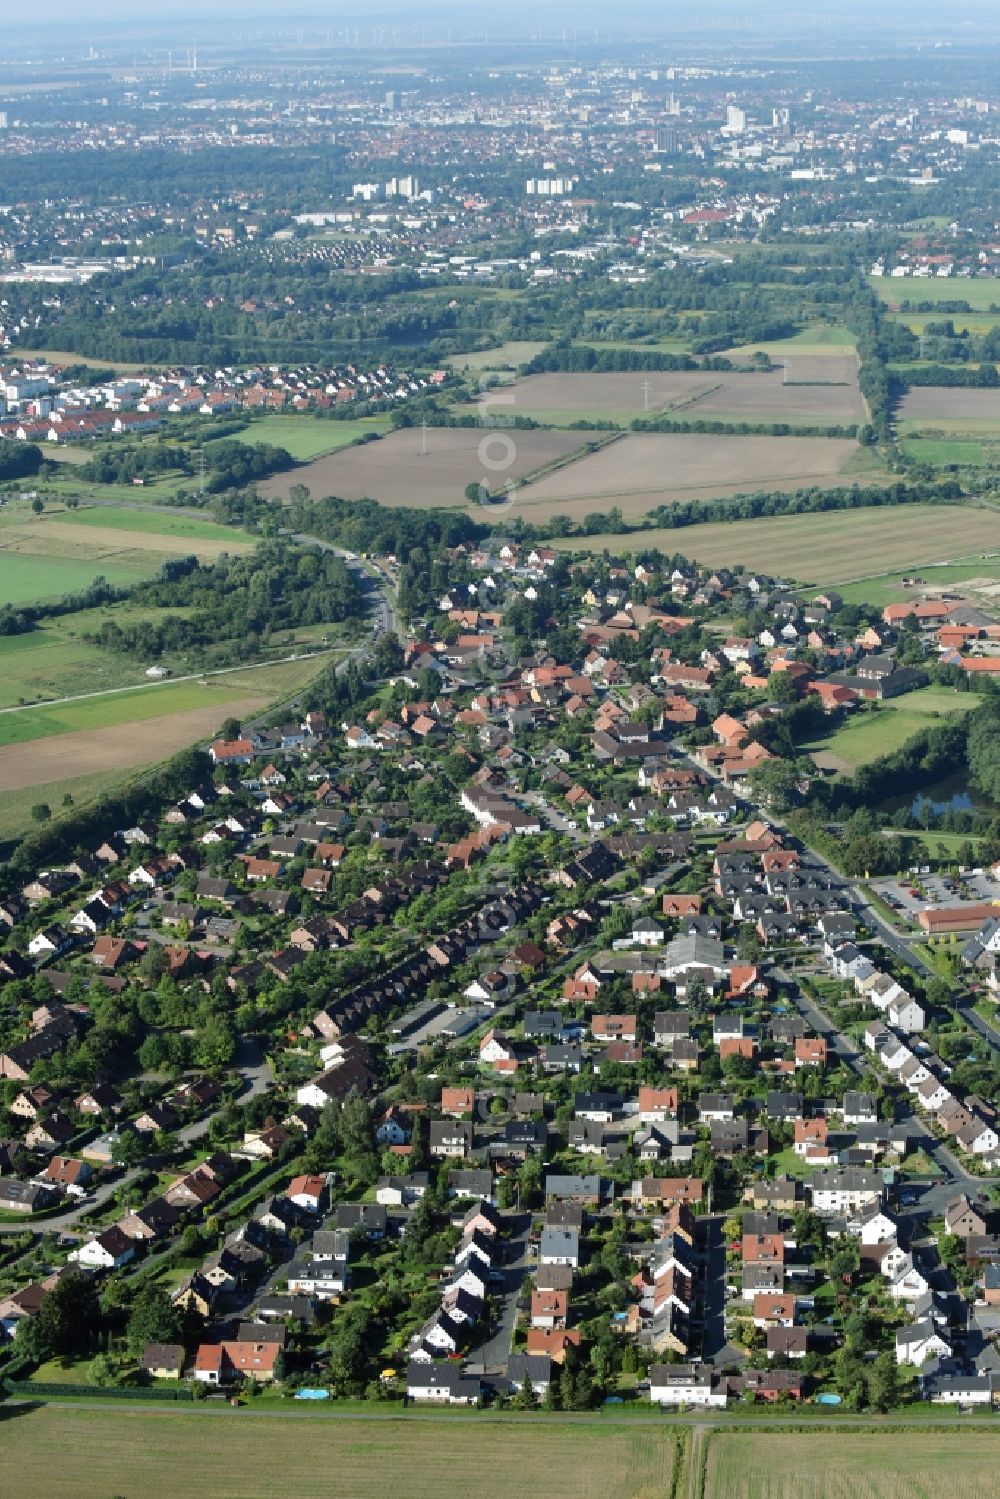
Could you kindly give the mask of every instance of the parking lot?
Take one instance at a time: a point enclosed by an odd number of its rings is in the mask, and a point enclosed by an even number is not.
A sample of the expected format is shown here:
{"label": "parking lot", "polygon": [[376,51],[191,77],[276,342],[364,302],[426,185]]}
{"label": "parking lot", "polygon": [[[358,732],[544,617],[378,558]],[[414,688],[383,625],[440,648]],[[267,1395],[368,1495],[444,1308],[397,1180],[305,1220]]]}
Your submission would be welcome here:
{"label": "parking lot", "polygon": [[927,873],[905,878],[879,878],[871,881],[871,887],[884,901],[906,918],[915,920],[919,912],[930,907],[953,907],[968,902],[1000,901],[1000,881],[991,879],[985,872],[980,871],[957,878]]}

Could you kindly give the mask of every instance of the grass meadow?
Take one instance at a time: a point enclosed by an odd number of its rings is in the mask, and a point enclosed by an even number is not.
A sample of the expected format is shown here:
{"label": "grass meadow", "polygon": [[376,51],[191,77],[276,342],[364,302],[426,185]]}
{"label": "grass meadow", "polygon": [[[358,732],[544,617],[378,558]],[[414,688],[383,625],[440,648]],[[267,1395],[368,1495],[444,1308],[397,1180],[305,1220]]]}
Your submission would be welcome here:
{"label": "grass meadow", "polygon": [[830,768],[848,772],[894,751],[920,730],[933,726],[943,718],[955,713],[972,711],[980,702],[978,694],[939,687],[927,687],[871,707],[857,710],[831,733],[810,743],[807,748]]}
{"label": "grass meadow", "polygon": [[891,307],[897,307],[905,301],[915,305],[923,303],[964,302],[974,311],[987,312],[994,306],[1000,307],[1000,281],[989,278],[944,278],[884,277],[872,276],[868,280],[882,302]]}

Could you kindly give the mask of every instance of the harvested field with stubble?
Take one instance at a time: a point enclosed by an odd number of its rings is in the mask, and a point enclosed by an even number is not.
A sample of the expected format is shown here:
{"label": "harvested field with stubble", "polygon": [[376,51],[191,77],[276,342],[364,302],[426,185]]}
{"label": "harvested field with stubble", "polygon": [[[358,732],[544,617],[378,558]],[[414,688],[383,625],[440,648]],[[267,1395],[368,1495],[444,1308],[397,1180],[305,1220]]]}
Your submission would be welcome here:
{"label": "harvested field with stubble", "polygon": [[909,389],[899,404],[897,412],[899,420],[912,430],[914,425],[935,427],[965,432],[977,430],[1000,432],[1000,389],[946,387],[942,386],[919,386]]}
{"label": "harvested field with stubble", "polygon": [[488,412],[528,416],[538,420],[608,419],[626,424],[634,419],[676,413],[678,417],[769,423],[786,421],[825,424],[857,424],[867,418],[857,382],[857,362],[853,355],[810,356],[798,355],[788,357],[787,366],[768,371],[727,372],[706,370],[638,373],[549,373],[530,376],[503,388],[501,397],[484,396],[478,406]]}
{"label": "harvested field with stubble", "polygon": [[947,1492],[961,1493],[964,1499],[991,1499],[996,1492],[996,1470],[1000,1457],[1000,1434],[978,1426],[974,1430],[893,1432],[838,1430],[788,1433],[711,1433],[705,1485],[705,1499],[939,1499]]}
{"label": "harvested field with stubble", "polygon": [[437,1415],[375,1420],[362,1416],[332,1420],[319,1413],[275,1410],[272,1415],[218,1409],[182,1412],[119,1407],[112,1411],[46,1406],[16,1415],[8,1405],[3,1423],[3,1451],[7,1470],[18,1475],[18,1490],[31,1499],[109,1499],[287,1499],[382,1499],[389,1493],[408,1499],[478,1499],[488,1489],[492,1499],[519,1499],[539,1485],[548,1499],[664,1499],[670,1492],[676,1443],[670,1431],[561,1418],[517,1420]]}
{"label": "harvested field with stubble", "polygon": [[[217,691],[209,705],[66,732],[53,731],[46,737],[27,737],[0,748],[0,792],[19,790],[75,777],[155,763],[212,734],[228,715],[238,718],[258,712],[265,706],[266,698],[259,696],[240,697]],[[35,727],[46,710],[26,710],[25,720],[30,714]],[[154,705],[148,698],[141,703],[145,709]]]}
{"label": "harvested field with stubble", "polygon": [[[305,484],[313,498],[336,496],[347,500],[374,499],[385,504],[425,508],[466,506],[465,489],[472,482],[499,489],[507,480],[516,481],[579,450],[585,452],[586,434],[555,431],[512,431],[477,427],[459,428],[398,429],[379,440],[334,453],[257,485],[264,498],[288,500],[292,485]],[[496,407],[497,415],[510,415],[508,408]]]}
{"label": "harvested field with stubble", "polygon": [[568,538],[550,543],[565,549],[636,553],[657,547],[668,553],[679,552],[709,566],[731,565],[734,561],[805,583],[832,585],[970,555],[988,543],[992,514],[971,506],[889,506],[843,511],[820,512],[729,523],[712,523],[675,528],[656,528],[625,535],[603,533],[583,538]]}
{"label": "harvested field with stubble", "polygon": [[680,434],[631,434],[601,450],[518,490],[515,505],[528,521],[541,521],[560,513],[578,519],[590,512],[617,504],[627,518],[639,518],[656,506],[678,500],[705,499],[760,490],[793,490],[809,486],[832,487],[852,480],[841,472],[858,451],[858,444],[846,439]]}

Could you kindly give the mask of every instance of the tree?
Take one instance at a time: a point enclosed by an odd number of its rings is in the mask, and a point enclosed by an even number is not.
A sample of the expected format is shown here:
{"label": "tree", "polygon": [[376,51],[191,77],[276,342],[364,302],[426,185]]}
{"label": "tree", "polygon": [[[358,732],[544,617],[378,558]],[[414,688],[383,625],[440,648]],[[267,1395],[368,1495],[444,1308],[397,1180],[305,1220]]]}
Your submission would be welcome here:
{"label": "tree", "polygon": [[49,804],[44,803],[34,804],[31,809],[31,817],[34,822],[39,823],[45,823],[51,819],[51,810]]}
{"label": "tree", "polygon": [[868,1403],[875,1411],[884,1412],[892,1408],[898,1403],[899,1395],[898,1369],[894,1354],[888,1350],[880,1353],[872,1364],[868,1372]]}
{"label": "tree", "polygon": [[186,1258],[191,1258],[198,1255],[202,1246],[202,1239],[201,1232],[195,1224],[187,1224],[180,1237],[179,1244],[180,1254]]}
{"label": "tree", "polygon": [[131,1167],[138,1167],[144,1162],[147,1152],[147,1146],[136,1130],[126,1127],[120,1133],[112,1148],[112,1158],[115,1163]]}
{"label": "tree", "polygon": [[838,1352],[834,1361],[834,1377],[838,1392],[851,1408],[856,1408],[863,1403],[866,1391],[866,1366],[862,1356],[845,1345]]}
{"label": "tree", "polygon": [[31,502],[31,507],[32,511],[35,516],[40,516],[44,510],[44,501],[36,495]]}
{"label": "tree", "polygon": [[511,1403],[513,1409],[524,1411],[536,1409],[539,1403],[538,1397],[530,1380],[527,1376],[515,1394]]}
{"label": "tree", "polygon": [[114,1385],[117,1381],[115,1367],[108,1355],[104,1353],[99,1353],[91,1360],[88,1370],[88,1378],[90,1383],[99,1387],[106,1387]]}
{"label": "tree", "polygon": [[798,690],[794,677],[788,671],[776,671],[769,674],[767,686],[767,696],[771,702],[789,704],[797,700]]}
{"label": "tree", "polygon": [[96,1284],[92,1279],[77,1270],[73,1270],[59,1281],[45,1296],[37,1317],[39,1345],[45,1350],[45,1356],[70,1355],[86,1351],[101,1328],[103,1322]]}
{"label": "tree", "polygon": [[342,1105],[340,1117],[340,1130],[342,1150],[348,1169],[357,1180],[373,1184],[379,1172],[379,1163],[374,1141],[371,1107],[368,1101],[356,1092],[352,1092]]}
{"label": "tree", "polygon": [[126,1330],[126,1335],[129,1352],[133,1357],[138,1357],[148,1342],[175,1342],[180,1340],[183,1332],[182,1317],[179,1311],[171,1305],[170,1298],[165,1289],[146,1281],[137,1294],[130,1310]]}
{"label": "tree", "polygon": [[687,985],[686,993],[687,1005],[692,1014],[700,1016],[706,1013],[710,997],[707,986],[702,978],[697,975]]}
{"label": "tree", "polygon": [[832,1243],[827,1260],[827,1269],[831,1280],[840,1280],[849,1283],[859,1268],[860,1260],[858,1241],[849,1235],[842,1234]]}
{"label": "tree", "polygon": [[775,758],[760,763],[751,769],[750,778],[754,798],[778,812],[788,811],[798,799],[798,774],[794,764],[786,760]]}

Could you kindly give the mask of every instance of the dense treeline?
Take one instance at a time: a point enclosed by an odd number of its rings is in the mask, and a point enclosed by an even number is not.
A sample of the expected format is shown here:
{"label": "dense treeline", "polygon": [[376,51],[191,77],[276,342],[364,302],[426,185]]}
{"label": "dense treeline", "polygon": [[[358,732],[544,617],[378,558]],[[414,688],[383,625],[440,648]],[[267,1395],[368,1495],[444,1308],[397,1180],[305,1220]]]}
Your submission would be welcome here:
{"label": "dense treeline", "polygon": [[631,429],[639,432],[747,435],[838,438],[867,440],[872,430],[867,424],[792,424],[781,422],[726,421],[709,418],[675,418],[669,411],[660,416],[637,418],[631,422]]}
{"label": "dense treeline", "polygon": [[968,721],[966,751],[970,776],[977,787],[996,804],[1000,807],[1000,694],[991,695]]}
{"label": "dense treeline", "polygon": [[157,620],[107,620],[87,639],[111,651],[148,658],[191,649],[224,646],[226,655],[240,660],[255,657],[274,631],[357,618],[365,611],[365,600],[353,573],[336,554],[312,549],[298,549],[276,540],[263,542],[249,556],[222,557],[213,565],[202,565],[194,558],[180,558],[167,562],[156,579],[132,589],[131,600],[141,606],[185,610],[184,615],[169,615]]}
{"label": "dense treeline", "polygon": [[887,351],[882,342],[882,309],[875,293],[860,273],[856,274],[854,287],[844,310],[844,321],[856,337],[859,360],[858,382],[861,393],[868,405],[870,420],[879,442],[892,441],[892,417],[893,405],[901,387],[893,380],[886,367]]}
{"label": "dense treeline", "polygon": [[260,194],[279,200],[293,212],[297,204],[307,207],[333,193],[349,191],[352,178],[343,147],[318,146],[311,150],[242,146],[238,150],[216,146],[184,153],[155,147],[135,152],[90,151],[33,153],[28,158],[11,155],[4,165],[4,199],[11,202],[66,198],[100,207],[114,200],[169,203]]}
{"label": "dense treeline", "polygon": [[987,362],[975,367],[933,364],[917,366],[895,366],[893,374],[907,386],[941,386],[975,388],[995,388],[1000,386],[1000,375],[995,364]]}
{"label": "dense treeline", "polygon": [[306,499],[293,506],[289,514],[291,528],[338,544],[349,550],[395,556],[402,563],[416,547],[435,556],[451,546],[481,541],[488,533],[488,527],[477,524],[464,513],[383,506],[373,500],[345,501],[335,496],[314,501]]}
{"label": "dense treeline", "polygon": [[729,360],[717,359],[710,363],[697,361],[689,355],[672,353],[644,348],[617,349],[597,348],[587,345],[574,345],[564,341],[554,341],[538,352],[523,368],[523,373],[573,372],[690,371],[705,368],[730,371],[733,367]]}
{"label": "dense treeline", "polygon": [[76,469],[76,476],[88,482],[107,484],[128,484],[137,479],[154,479],[168,472],[192,473],[189,449],[179,445],[163,442],[124,445],[108,443],[95,448],[92,456]]}
{"label": "dense treeline", "polygon": [[42,451],[34,444],[4,439],[0,439],[0,481],[33,476],[39,472],[44,461]]}
{"label": "dense treeline", "polygon": [[284,472],[296,466],[296,461],[288,451],[278,446],[264,443],[247,444],[235,439],[229,438],[210,442],[205,446],[204,453],[208,468],[205,487],[210,493],[218,493],[226,489],[240,488],[278,472]]}

